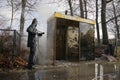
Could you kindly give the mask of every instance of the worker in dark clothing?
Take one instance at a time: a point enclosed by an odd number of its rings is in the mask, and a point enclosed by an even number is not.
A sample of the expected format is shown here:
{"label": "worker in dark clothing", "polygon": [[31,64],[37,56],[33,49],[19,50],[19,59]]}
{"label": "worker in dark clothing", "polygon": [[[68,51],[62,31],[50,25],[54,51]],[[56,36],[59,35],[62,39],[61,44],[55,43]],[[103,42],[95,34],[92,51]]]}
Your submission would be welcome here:
{"label": "worker in dark clothing", "polygon": [[108,44],[105,50],[104,51],[105,54],[107,55],[114,56],[114,46],[113,48],[112,44]]}
{"label": "worker in dark clothing", "polygon": [[45,33],[43,32],[38,32],[37,28],[36,30],[37,23],[37,19],[33,19],[32,23],[31,24],[27,29],[28,34],[28,38],[27,47],[30,47],[30,52],[28,64],[28,69],[32,69],[34,64],[33,59],[35,54],[36,46],[36,37],[35,39],[36,35],[41,36],[43,36],[41,35]]}
{"label": "worker in dark clothing", "polygon": [[113,62],[118,60],[114,57],[114,46],[113,48],[112,44],[107,44],[109,45],[104,45],[104,49],[102,51],[101,49],[101,54],[102,58],[106,58],[108,61]]}

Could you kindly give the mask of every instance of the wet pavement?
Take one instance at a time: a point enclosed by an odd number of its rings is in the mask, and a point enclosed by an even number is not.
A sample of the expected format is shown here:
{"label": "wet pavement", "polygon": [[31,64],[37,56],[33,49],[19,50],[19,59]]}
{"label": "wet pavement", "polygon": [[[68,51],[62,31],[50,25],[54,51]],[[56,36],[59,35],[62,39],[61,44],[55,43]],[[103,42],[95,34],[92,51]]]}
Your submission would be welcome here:
{"label": "wet pavement", "polygon": [[56,62],[56,65],[52,66],[42,66],[38,65],[37,64],[36,69],[31,70],[27,70],[27,69],[22,71],[10,72],[0,72],[0,80],[118,80],[120,79],[119,75],[120,77],[120,63],[116,62],[118,63],[110,62],[81,62],[77,63],[71,62],[73,63],[69,62],[58,62],[60,61]]}

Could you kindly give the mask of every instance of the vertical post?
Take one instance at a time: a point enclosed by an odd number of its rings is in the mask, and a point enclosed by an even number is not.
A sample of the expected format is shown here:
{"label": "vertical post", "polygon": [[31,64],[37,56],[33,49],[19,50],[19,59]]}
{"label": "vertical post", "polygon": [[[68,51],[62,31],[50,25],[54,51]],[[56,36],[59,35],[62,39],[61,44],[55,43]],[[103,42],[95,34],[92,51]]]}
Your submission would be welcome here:
{"label": "vertical post", "polygon": [[78,38],[79,42],[79,60],[80,62],[81,54],[81,34],[80,25],[80,21],[78,27],[79,25],[79,34]]}
{"label": "vertical post", "polygon": [[67,41],[68,41],[67,35],[68,31],[68,27],[67,25],[66,34],[66,47],[65,56],[65,60],[68,60],[67,54],[68,56],[68,45]]}
{"label": "vertical post", "polygon": [[20,44],[21,37],[19,33],[17,31],[18,40],[19,44],[18,47],[19,45],[18,50],[19,48],[18,54],[20,54],[21,48],[21,42]]}
{"label": "vertical post", "polygon": [[[11,62],[14,62],[16,57],[15,58],[16,54],[16,30],[11,31],[13,32],[13,52],[12,59],[13,61]],[[13,67],[13,64],[12,65]]]}
{"label": "vertical post", "polygon": [[95,64],[95,80],[97,80],[98,74],[98,64]]}
{"label": "vertical post", "polygon": [[117,33],[115,31],[115,41],[114,45],[115,45],[114,55],[117,55]]}
{"label": "vertical post", "polygon": [[104,72],[103,73],[104,69],[103,71],[103,67],[104,66],[100,65],[100,80],[103,80],[103,76]]}
{"label": "vertical post", "polygon": [[13,35],[14,35],[13,38],[13,54],[15,57],[16,53],[16,30],[14,30]]}
{"label": "vertical post", "polygon": [[49,61],[48,65],[49,64],[55,65],[56,55],[57,54],[56,51],[56,28],[57,24],[56,21],[57,23],[56,18],[54,18],[48,21],[47,22],[48,25],[47,30],[47,51],[48,55],[47,53],[48,59],[48,63]]}

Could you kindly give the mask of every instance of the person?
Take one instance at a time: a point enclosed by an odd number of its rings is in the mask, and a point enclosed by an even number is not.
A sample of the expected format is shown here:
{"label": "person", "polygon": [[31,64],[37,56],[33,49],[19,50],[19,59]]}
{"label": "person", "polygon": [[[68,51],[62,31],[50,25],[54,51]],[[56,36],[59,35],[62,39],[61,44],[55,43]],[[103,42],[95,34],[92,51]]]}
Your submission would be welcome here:
{"label": "person", "polygon": [[105,46],[103,50],[101,52],[103,53],[101,54],[104,58],[105,57],[109,60],[107,61],[113,62],[118,60],[114,57],[114,49],[112,45],[113,44],[109,44],[107,45],[103,45]]}
{"label": "person", "polygon": [[33,69],[34,62],[33,59],[35,54],[36,46],[36,38],[35,40],[36,35],[41,36],[43,36],[41,35],[45,33],[43,32],[38,32],[37,28],[36,30],[37,23],[37,19],[35,18],[34,18],[31,24],[27,29],[28,35],[27,47],[31,48],[30,49],[30,53],[28,63],[28,69]]}
{"label": "person", "polygon": [[112,44],[108,44],[104,51],[105,54],[107,55],[114,56],[114,46],[113,48]]}

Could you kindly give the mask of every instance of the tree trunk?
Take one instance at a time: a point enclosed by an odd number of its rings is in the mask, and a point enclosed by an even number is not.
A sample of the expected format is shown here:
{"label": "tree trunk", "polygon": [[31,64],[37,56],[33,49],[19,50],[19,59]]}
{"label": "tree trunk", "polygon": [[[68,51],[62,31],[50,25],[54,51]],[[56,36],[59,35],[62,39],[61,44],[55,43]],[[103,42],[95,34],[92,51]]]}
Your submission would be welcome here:
{"label": "tree trunk", "polygon": [[116,27],[117,35],[117,39],[119,39],[120,38],[119,35],[119,27],[117,18],[116,13],[116,9],[114,3],[114,1],[112,1],[113,9],[115,20],[114,18]]}
{"label": "tree trunk", "polygon": [[83,1],[81,0],[79,0],[79,4],[80,10],[80,17],[84,18],[84,14],[83,7]]}
{"label": "tree trunk", "polygon": [[100,45],[100,34],[99,30],[98,17],[98,0],[96,0],[96,23],[97,35],[98,45]]}
{"label": "tree trunk", "polygon": [[68,2],[70,10],[70,15],[73,16],[73,11],[72,4],[71,0],[68,0]]}
{"label": "tree trunk", "polygon": [[10,29],[11,29],[13,22],[13,8],[14,10],[13,5],[13,0],[11,0],[11,4],[12,12],[10,25]]}
{"label": "tree trunk", "polygon": [[101,20],[102,32],[103,39],[102,40],[103,45],[104,44],[108,44],[109,43],[108,38],[107,28],[106,23],[106,0],[102,0],[101,5]]}
{"label": "tree trunk", "polygon": [[86,0],[84,0],[84,5],[85,13],[85,17],[87,20],[87,4]]}
{"label": "tree trunk", "polygon": [[21,37],[23,34],[24,28],[25,18],[24,17],[25,13],[26,1],[27,0],[22,0],[22,9],[21,13],[20,26],[20,31]]}

